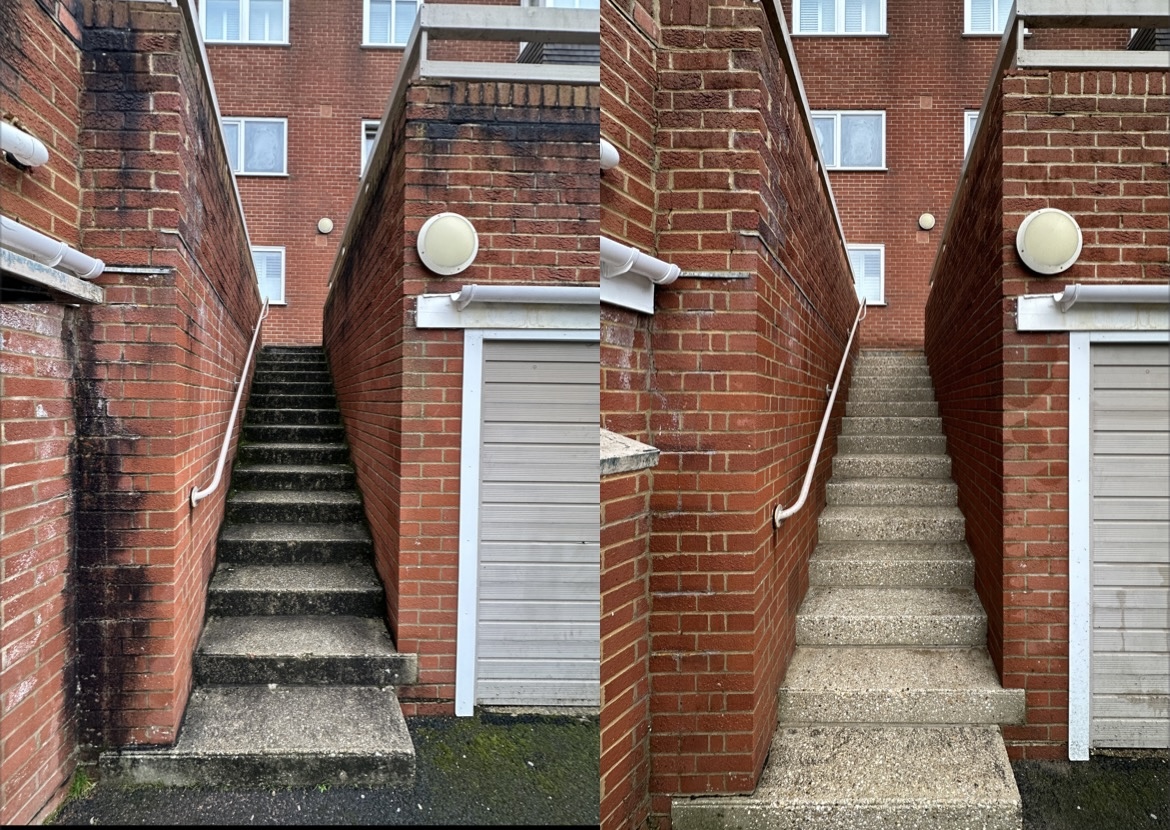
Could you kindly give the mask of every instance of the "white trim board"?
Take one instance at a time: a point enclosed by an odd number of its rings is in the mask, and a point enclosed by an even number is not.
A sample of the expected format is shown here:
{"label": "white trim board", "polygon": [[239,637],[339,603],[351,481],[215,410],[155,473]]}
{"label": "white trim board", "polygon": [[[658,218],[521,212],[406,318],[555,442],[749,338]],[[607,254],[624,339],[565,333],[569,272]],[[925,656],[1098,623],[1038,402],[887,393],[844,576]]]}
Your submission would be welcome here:
{"label": "white trim board", "polygon": [[491,329],[469,328],[464,331],[460,484],[455,714],[459,716],[473,716],[475,702],[479,539],[480,461],[483,378],[483,344],[485,340],[579,341],[599,341],[599,328],[595,325],[592,330]]}
{"label": "white trim board", "polygon": [[450,293],[417,295],[415,324],[419,328],[498,329],[551,331],[556,330],[598,330],[600,326],[600,306],[553,303],[471,303],[461,310],[452,302]]}
{"label": "white trim board", "polygon": [[1091,717],[1091,675],[1090,670],[1092,625],[1091,536],[1090,484],[1091,476],[1090,436],[1091,424],[1090,349],[1092,343],[1170,343],[1170,331],[1071,331],[1069,337],[1069,673],[1068,739],[1070,760],[1089,760]]}
{"label": "white trim board", "polygon": [[1074,332],[1097,331],[1166,331],[1170,326],[1170,308],[1164,303],[1133,303],[1113,304],[1085,303],[1076,305],[1065,312],[1061,311],[1053,294],[1019,295],[1016,306],[1016,331],[1067,331]]}

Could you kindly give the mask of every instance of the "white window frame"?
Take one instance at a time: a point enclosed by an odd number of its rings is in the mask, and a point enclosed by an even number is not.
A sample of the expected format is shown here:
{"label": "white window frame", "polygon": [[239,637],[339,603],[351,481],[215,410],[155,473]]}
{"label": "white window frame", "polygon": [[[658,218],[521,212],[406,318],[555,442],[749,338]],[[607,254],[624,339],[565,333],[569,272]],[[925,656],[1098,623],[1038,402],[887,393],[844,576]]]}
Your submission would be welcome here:
{"label": "white window frame", "polygon": [[[374,48],[403,48],[406,44],[406,40],[399,42],[394,41],[394,16],[398,0],[391,0],[392,4],[390,30],[390,43],[372,42],[370,38],[370,0],[362,0],[363,11],[362,46]],[[424,0],[418,0],[416,11],[416,22],[418,12],[424,4]]]}
{"label": "white window frame", "polygon": [[[1003,29],[973,30],[971,19],[971,4],[972,0],[964,0],[964,36],[980,36],[1001,37],[1003,34]],[[1000,15],[1000,6],[1004,4],[1010,7],[1014,0],[989,0],[992,4],[992,18],[993,24],[997,24],[998,19]]]}
{"label": "white window frame", "polygon": [[[236,149],[236,157],[242,169],[246,142],[245,135],[248,123],[265,122],[282,124],[284,133],[282,145],[282,152],[281,168],[280,172],[233,170],[235,176],[280,177],[286,177],[288,173],[288,118],[263,117],[225,116],[221,120],[223,124],[234,123],[238,126],[238,145]],[[224,134],[226,141],[226,130]]]}
{"label": "white window frame", "polygon": [[[877,251],[879,255],[879,298],[871,298],[866,301],[868,306],[887,306],[885,295],[885,244],[846,244],[847,251]],[[856,274],[854,274],[854,285],[859,301],[861,297]]]}
{"label": "white window frame", "polygon": [[372,127],[374,133],[373,137],[376,141],[377,131],[381,122],[380,120],[362,120],[361,145],[361,161],[359,171],[359,177],[364,176],[374,144],[368,150],[366,140],[368,132]]}
{"label": "white window frame", "polygon": [[286,296],[287,272],[287,260],[285,247],[281,246],[262,246],[254,245],[249,249],[253,253],[270,253],[279,252],[281,261],[280,284],[280,295],[279,299],[269,298],[269,305],[287,305]]}
{"label": "white window frame", "polygon": [[239,0],[240,8],[240,30],[241,36],[239,40],[211,39],[207,36],[207,26],[206,21],[208,0],[199,0],[199,16],[200,32],[206,44],[236,44],[282,46],[289,46],[289,22],[290,0],[282,0],[283,10],[283,29],[280,40],[248,40],[249,23],[251,0]]}
{"label": "white window frame", "polygon": [[[887,0],[879,0],[881,22],[879,31],[847,32],[840,29],[833,31],[804,31],[799,28],[801,0],[793,0],[792,11],[792,19],[790,31],[793,36],[808,36],[813,37],[822,36],[845,37],[882,37],[887,35],[886,27],[887,15]],[[840,26],[844,27],[844,6],[845,0],[836,0],[836,18]]]}
{"label": "white window frame", "polygon": [[964,148],[963,153],[964,159],[969,154],[970,146],[974,138],[980,112],[979,110],[966,110],[964,113]]}
{"label": "white window frame", "polygon": [[[886,112],[882,110],[814,110],[809,113],[812,118],[834,117],[835,121],[834,136],[835,145],[833,154],[834,164],[826,164],[824,169],[832,171],[886,171],[886,151],[887,147]],[[841,147],[842,139],[841,116],[880,116],[882,144],[881,151],[881,161],[879,166],[841,166]]]}

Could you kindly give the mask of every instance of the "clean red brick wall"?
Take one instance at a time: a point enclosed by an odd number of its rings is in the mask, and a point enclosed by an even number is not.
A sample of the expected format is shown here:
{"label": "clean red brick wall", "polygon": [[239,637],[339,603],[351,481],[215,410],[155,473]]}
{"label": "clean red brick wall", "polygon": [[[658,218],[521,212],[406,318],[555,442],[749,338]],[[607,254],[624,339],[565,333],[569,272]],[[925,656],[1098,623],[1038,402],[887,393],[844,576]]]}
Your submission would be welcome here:
{"label": "clean red brick wall", "polygon": [[[758,7],[728,3],[670,5],[655,24],[606,6],[604,19],[624,31],[621,47],[610,49],[606,28],[603,79],[615,143],[632,158],[629,170],[602,185],[603,225],[607,232],[691,271],[727,272],[727,278],[688,278],[658,289],[653,319],[608,307],[603,314],[603,427],[636,434],[647,418],[646,441],[662,450],[651,493],[650,581],[651,779],[653,821],[668,821],[671,795],[752,791],[775,730],[776,694],[794,646],[794,617],[807,586],[807,559],[816,543],[816,518],[821,508],[839,421],[834,420],[817,468],[812,494],[803,511],[773,531],[770,514],[778,502],[795,502],[826,404],[825,387],[836,373],[857,306],[844,249],[818,172],[796,92]],[[653,100],[649,130],[628,119],[622,106],[640,110],[640,100]],[[639,38],[656,37],[654,54],[648,57]],[[651,91],[646,91],[646,65],[657,67]],[[650,156],[640,142],[641,135],[652,136]],[[654,172],[643,183],[643,165]],[[640,404],[637,416],[622,410]]]}
{"label": "clean red brick wall", "polygon": [[[960,198],[953,219],[974,230],[955,238],[941,259],[927,312],[927,346],[968,527],[968,541],[976,557],[978,587],[991,619],[991,648],[1005,686],[1027,689],[1027,724],[1004,729],[1012,757],[1057,758],[1067,755],[1068,655],[1068,334],[1015,332],[1015,299],[1022,294],[1057,293],[1068,283],[1170,282],[1170,90],[1166,73],[1110,71],[1031,71],[1010,73],[994,101],[1003,134],[983,134],[972,163],[985,156]],[[1076,264],[1053,279],[1027,272],[1014,251],[1015,231],[1029,212],[1050,205],[1070,212],[1082,227],[1084,246]],[[959,380],[974,366],[976,380]]]}
{"label": "clean red brick wall", "polygon": [[[467,283],[595,283],[598,270],[598,101],[596,88],[561,85],[431,82],[414,84],[394,117],[393,148],[387,170],[371,185],[375,193],[325,308],[325,342],[376,549],[376,564],[386,586],[390,621],[399,649],[419,654],[419,683],[401,691],[407,711],[452,711],[454,692],[463,331],[416,329],[413,324],[415,295],[454,292]],[[477,261],[453,278],[436,277],[422,267],[415,248],[417,233],[426,219],[440,211],[458,211],[473,221],[481,238]]]}
{"label": "clean red brick wall", "polygon": [[649,500],[652,470],[606,476],[601,480],[601,625],[602,695],[601,826],[607,830],[641,830],[649,820],[650,806],[649,782],[650,770],[649,736],[650,726],[649,633]]}

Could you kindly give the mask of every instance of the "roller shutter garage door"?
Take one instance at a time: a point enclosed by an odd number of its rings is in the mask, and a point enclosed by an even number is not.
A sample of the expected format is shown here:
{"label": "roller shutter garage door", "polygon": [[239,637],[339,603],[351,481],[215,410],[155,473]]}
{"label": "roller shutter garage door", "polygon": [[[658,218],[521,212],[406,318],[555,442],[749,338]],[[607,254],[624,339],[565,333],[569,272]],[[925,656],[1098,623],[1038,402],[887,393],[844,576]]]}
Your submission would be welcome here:
{"label": "roller shutter garage door", "polygon": [[1091,560],[1092,564],[1091,745],[1098,747],[1170,747],[1170,531],[1170,383],[1167,378],[1170,349],[1166,344],[1094,344],[1091,348]]}
{"label": "roller shutter garage door", "polygon": [[480,525],[476,638],[476,702],[512,705],[599,705],[600,605],[598,430],[599,394],[599,343],[489,340],[484,342],[480,477]]}

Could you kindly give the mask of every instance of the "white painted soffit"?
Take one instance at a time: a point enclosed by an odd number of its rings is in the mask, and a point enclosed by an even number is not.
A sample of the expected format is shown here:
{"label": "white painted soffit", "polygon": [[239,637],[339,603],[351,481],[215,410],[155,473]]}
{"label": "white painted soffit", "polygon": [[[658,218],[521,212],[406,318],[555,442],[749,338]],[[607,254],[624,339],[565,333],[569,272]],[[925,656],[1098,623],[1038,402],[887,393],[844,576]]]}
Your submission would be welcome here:
{"label": "white painted soffit", "polygon": [[1170,328],[1170,286],[1145,284],[1122,285],[1070,285],[1058,294],[1023,295],[1017,298],[1016,331],[1162,331]]}
{"label": "white painted soffit", "polygon": [[416,323],[417,328],[464,328],[555,329],[599,329],[601,289],[596,286],[528,285],[467,285],[454,293],[426,294],[417,296]]}

